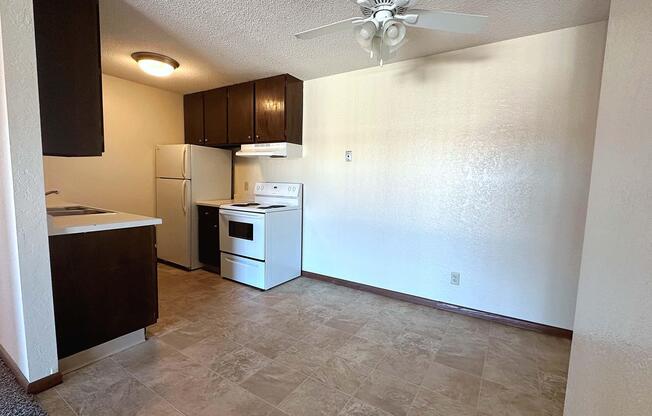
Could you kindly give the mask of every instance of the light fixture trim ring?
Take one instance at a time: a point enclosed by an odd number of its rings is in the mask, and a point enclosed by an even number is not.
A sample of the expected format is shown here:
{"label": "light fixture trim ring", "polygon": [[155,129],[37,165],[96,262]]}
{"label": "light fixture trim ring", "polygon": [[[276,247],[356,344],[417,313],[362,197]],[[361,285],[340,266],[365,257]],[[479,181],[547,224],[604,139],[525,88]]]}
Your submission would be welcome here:
{"label": "light fixture trim ring", "polygon": [[157,61],[162,62],[168,64],[173,67],[174,71],[181,65],[175,60],[165,55],[160,54],[152,52],[146,52],[142,51],[140,52],[131,53],[131,57],[137,62],[141,60],[148,59]]}

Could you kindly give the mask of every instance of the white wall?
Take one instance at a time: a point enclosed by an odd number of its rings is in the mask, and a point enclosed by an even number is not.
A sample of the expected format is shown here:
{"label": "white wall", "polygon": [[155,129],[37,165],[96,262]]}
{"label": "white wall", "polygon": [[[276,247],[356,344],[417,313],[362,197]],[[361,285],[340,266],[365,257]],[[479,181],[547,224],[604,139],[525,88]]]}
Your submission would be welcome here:
{"label": "white wall", "polygon": [[[236,194],[244,194],[244,182],[267,181],[295,181],[305,183],[303,270],[559,327],[572,328],[584,228],[606,26],[605,22],[562,30],[305,82],[303,160],[238,160],[235,171]],[[461,271],[461,287],[450,286],[450,272]],[[344,162],[344,150],[353,150],[353,163]]]}
{"label": "white wall", "polygon": [[47,189],[59,189],[62,193],[61,198],[68,201],[149,216],[155,215],[155,145],[160,144],[184,143],[183,122],[183,99],[181,95],[103,74],[103,88],[105,151],[102,157],[79,158],[43,157]]}
{"label": "white wall", "polygon": [[[23,372],[27,372],[27,352],[25,342],[25,333],[22,309],[22,297],[20,291],[20,276],[18,264],[18,254],[13,196],[13,180],[9,142],[8,116],[3,59],[0,59],[0,199],[0,344],[14,360]],[[2,46],[2,23],[0,20],[0,58],[4,57]]]}
{"label": "white wall", "polygon": [[599,115],[583,257],[565,414],[571,416],[610,416],[614,415],[645,416],[652,414],[652,127],[652,16],[652,3],[648,0],[612,0]]}
{"label": "white wall", "polygon": [[16,0],[9,2],[0,2],[0,17],[2,52],[1,58],[3,67],[0,78],[0,152],[0,245],[0,342],[15,362],[28,381],[35,381],[57,371],[57,358],[46,220],[42,163],[42,157],[32,2],[28,0]]}

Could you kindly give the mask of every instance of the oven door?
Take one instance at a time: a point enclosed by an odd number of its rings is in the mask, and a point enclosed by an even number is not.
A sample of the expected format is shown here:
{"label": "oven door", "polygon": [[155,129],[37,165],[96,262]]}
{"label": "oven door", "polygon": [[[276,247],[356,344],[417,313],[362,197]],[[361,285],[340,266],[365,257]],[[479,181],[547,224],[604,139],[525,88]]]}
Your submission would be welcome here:
{"label": "oven door", "polygon": [[265,214],[260,214],[220,209],[219,219],[220,241],[220,251],[259,260],[265,260]]}

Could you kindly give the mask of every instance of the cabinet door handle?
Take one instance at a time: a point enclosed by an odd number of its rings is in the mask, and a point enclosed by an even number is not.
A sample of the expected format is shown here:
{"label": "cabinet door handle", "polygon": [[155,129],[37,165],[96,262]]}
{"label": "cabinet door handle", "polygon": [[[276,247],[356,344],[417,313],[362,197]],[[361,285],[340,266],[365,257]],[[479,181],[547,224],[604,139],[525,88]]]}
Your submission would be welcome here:
{"label": "cabinet door handle", "polygon": [[250,135],[246,137],[248,138],[246,139],[251,140],[252,137]]}

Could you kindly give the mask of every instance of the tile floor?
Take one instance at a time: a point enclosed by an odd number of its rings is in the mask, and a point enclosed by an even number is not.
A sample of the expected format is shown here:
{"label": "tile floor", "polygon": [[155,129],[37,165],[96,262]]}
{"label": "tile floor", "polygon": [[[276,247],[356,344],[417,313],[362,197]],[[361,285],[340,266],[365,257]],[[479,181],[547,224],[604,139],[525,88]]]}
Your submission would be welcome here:
{"label": "tile floor", "polygon": [[305,278],[298,279],[264,293],[202,271],[189,273],[164,266],[159,267],[160,321],[148,330],[149,341],[65,376],[63,384],[40,395],[39,400],[51,415],[246,415],[301,416],[305,415],[444,416],[562,416],[570,345],[569,341],[419,306]]}

